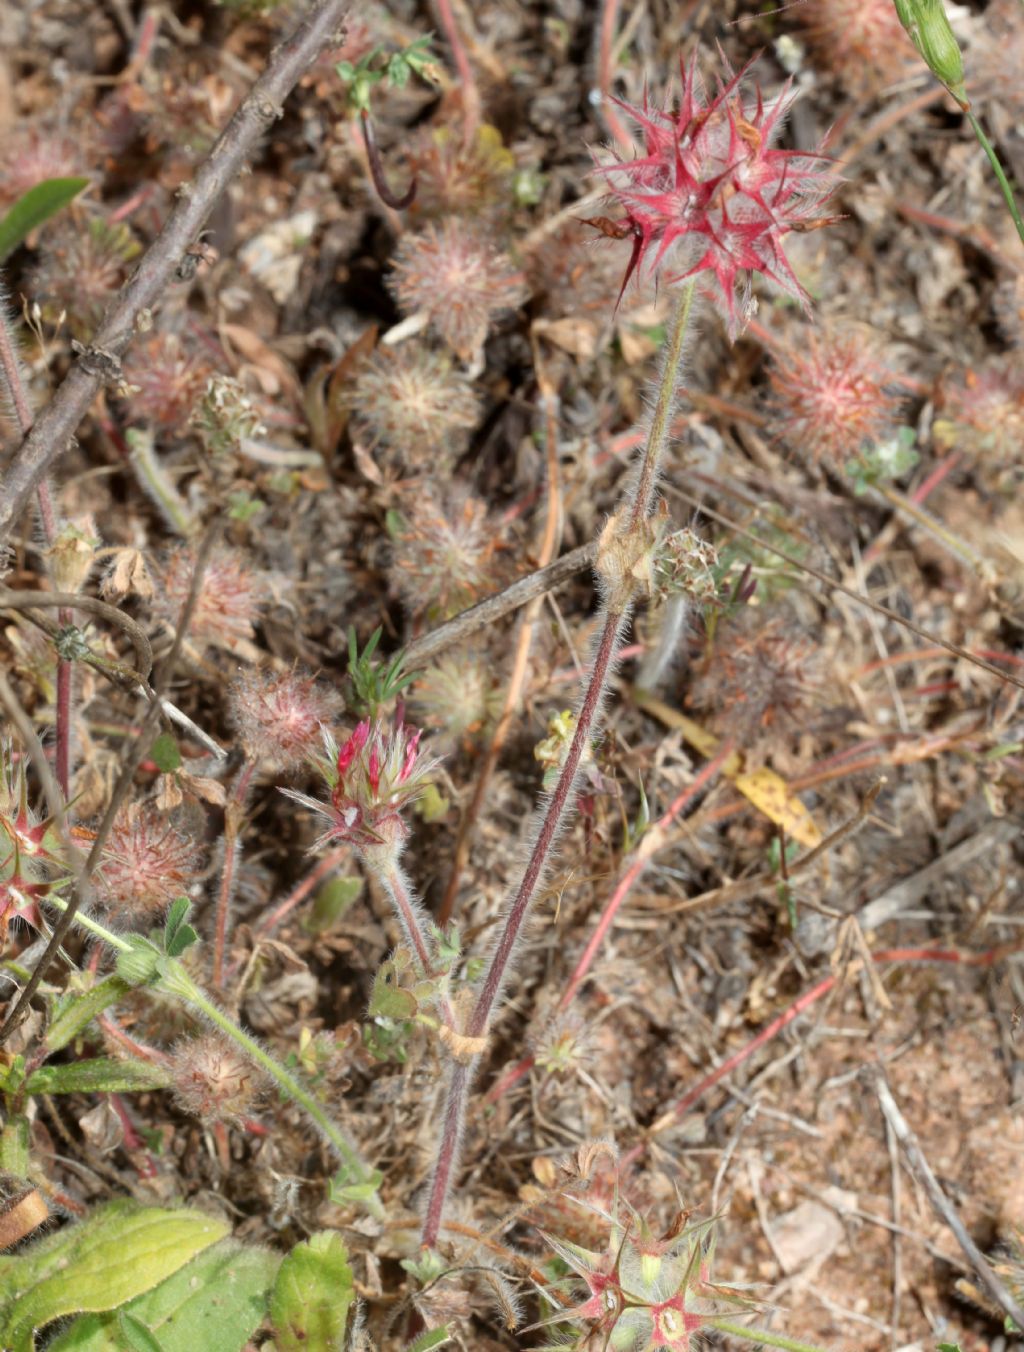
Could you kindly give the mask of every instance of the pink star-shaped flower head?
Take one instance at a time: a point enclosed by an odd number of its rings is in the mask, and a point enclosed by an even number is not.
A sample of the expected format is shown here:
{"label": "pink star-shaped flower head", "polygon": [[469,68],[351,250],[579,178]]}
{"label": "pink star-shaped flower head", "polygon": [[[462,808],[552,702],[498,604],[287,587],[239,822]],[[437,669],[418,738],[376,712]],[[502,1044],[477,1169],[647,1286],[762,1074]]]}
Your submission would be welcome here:
{"label": "pink star-shaped flower head", "polygon": [[624,214],[615,224],[615,233],[633,240],[623,285],[644,266],[660,270],[670,284],[708,273],[706,292],[724,315],[733,339],[749,315],[751,277],[756,271],[806,308],[809,299],[787,259],[782,240],[788,232],[812,230],[831,221],[817,212],[839,183],[821,154],[779,149],[772,144],[796,95],[789,81],[775,98],[766,101],[758,88],[746,94],[741,86],[746,69],[729,75],[712,98],[706,90],[694,56],[688,69],[681,64],[682,93],[676,110],[652,108],[646,98],[640,108],[615,100],[636,120],[644,140],[644,153],[635,158],[597,166]]}
{"label": "pink star-shaped flower head", "polygon": [[439,762],[436,758],[422,756],[419,749],[421,732],[398,721],[390,730],[381,722],[361,721],[340,746],[330,732],[324,731],[325,752],[314,761],[329,790],[329,801],[325,803],[285,788],[282,792],[328,819],[329,826],[313,848],[330,843],[348,842],[362,852],[383,850],[397,856],[408,833],[401,812],[420,797]]}

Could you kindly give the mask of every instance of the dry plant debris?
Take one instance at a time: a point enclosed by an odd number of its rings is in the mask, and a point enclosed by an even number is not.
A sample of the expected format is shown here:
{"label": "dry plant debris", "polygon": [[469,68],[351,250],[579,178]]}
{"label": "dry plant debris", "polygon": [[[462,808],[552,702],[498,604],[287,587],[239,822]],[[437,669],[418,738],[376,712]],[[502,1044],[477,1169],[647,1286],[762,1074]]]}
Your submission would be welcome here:
{"label": "dry plant debris", "polygon": [[[0,538],[0,698],[6,711],[0,782],[0,1289],[0,1345],[74,1347],[108,1316],[154,1342],[168,1264],[111,1303],[21,1306],[4,1284],[43,1234],[174,1222],[203,1236],[177,1266],[215,1286],[214,1240],[252,1283],[252,1314],[208,1348],[665,1348],[752,1338],[784,1347],[1022,1349],[1024,1335],[1005,1322],[1024,1285],[1021,824],[1024,808],[1023,244],[971,120],[986,132],[1012,186],[1024,176],[1024,20],[1014,0],[944,7],[935,0],[805,0],[768,11],[751,3],[353,3],[209,0],[174,7],[126,0],[44,0],[0,12]],[[284,1291],[304,1279],[337,1296],[298,1315]],[[922,1159],[968,1250],[919,1186]]]}

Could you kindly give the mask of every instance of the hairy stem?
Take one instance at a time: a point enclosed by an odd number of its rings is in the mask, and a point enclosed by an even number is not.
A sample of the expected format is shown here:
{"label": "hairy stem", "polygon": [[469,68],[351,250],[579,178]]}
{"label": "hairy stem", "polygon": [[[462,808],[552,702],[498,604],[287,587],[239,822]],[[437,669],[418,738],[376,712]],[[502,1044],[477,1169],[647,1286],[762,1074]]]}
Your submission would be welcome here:
{"label": "hairy stem", "polygon": [[824,1352],[819,1346],[805,1343],[759,1327],[750,1327],[727,1320],[713,1317],[703,1321],[706,1326],[748,1342],[784,1349],[788,1352]]}
{"label": "hairy stem", "polygon": [[245,806],[256,762],[247,762],[241,769],[233,787],[225,809],[224,855],[222,872],[215,913],[214,944],[212,967],[212,982],[216,989],[223,987],[227,931],[239,855],[239,837]]}
{"label": "hairy stem", "polygon": [[[574,733],[556,784],[542,811],[539,829],[521,878],[511,900],[502,931],[493,950],[465,1032],[470,1041],[484,1038],[534,897],[548,865],[550,854],[565,824],[583,755],[594,735],[621,637],[632,612],[632,598],[620,585],[610,589],[601,609],[599,637],[590,670],[588,683],[578,711]],[[635,490],[627,490],[632,525],[639,525],[648,518],[654,508],[654,488],[665,448],[680,379],[686,331],[692,308],[694,288],[692,282],[678,294],[661,374],[661,381]],[[456,1163],[466,1099],[472,1078],[474,1061],[455,1063],[449,1084],[440,1147],[430,1190],[422,1240],[430,1248],[436,1244],[444,1218],[444,1209]]]}

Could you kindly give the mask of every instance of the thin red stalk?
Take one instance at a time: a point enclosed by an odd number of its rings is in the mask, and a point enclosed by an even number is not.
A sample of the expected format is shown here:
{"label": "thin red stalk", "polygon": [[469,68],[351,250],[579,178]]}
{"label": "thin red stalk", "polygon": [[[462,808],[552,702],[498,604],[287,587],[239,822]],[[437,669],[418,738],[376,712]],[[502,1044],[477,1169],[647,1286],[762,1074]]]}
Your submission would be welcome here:
{"label": "thin red stalk", "polygon": [[[575,783],[582,754],[592,734],[617,647],[619,636],[629,613],[607,613],[572,741],[556,786],[548,802],[542,824],[495,949],[492,955],[466,1031],[470,1040],[483,1037],[506,975],[507,968],[552,848],[560,832]],[[441,1144],[431,1188],[422,1239],[424,1246],[433,1247],[438,1240],[455,1160],[472,1067],[459,1062],[453,1068],[442,1130]]]}
{"label": "thin red stalk", "polygon": [[[559,1009],[564,1011],[575,997],[611,927],[616,914],[660,843],[658,837],[693,799],[717,774],[732,751],[732,744],[726,744],[701,770],[692,783],[680,793],[646,836],[648,847],[634,852],[602,914],[560,1000]],[[486,1102],[495,1102],[534,1066],[535,1060],[532,1054],[524,1058],[493,1086],[486,1096]]]}
{"label": "thin red stalk", "polygon": [[255,769],[255,762],[246,762],[240,771],[227,803],[225,811],[224,858],[220,887],[216,906],[214,948],[212,968],[212,984],[217,990],[223,987],[227,929],[238,859],[238,842],[245,803]]}
{"label": "thin red stalk", "polygon": [[911,501],[918,505],[923,504],[930,495],[956,466],[960,460],[960,454],[954,451],[936,464],[928,475],[914,491],[911,496]]}
{"label": "thin red stalk", "polygon": [[319,860],[306,876],[299,882],[288,896],[264,919],[256,927],[254,933],[256,938],[266,937],[310,894],[315,886],[325,877],[329,875],[350,852],[350,847],[346,845],[337,847]]}
{"label": "thin red stalk", "polygon": [[438,16],[447,41],[462,85],[463,97],[464,125],[463,132],[466,145],[471,141],[478,125],[480,110],[480,96],[465,46],[461,38],[450,0],[436,0]]}
{"label": "thin red stalk", "polygon": [[[572,796],[583,753],[593,735],[623,632],[633,611],[633,591],[623,579],[611,584],[602,606],[602,627],[572,739],[555,788],[547,802],[538,834],[491,957],[465,1033],[470,1043],[483,1040],[531,904],[564,821]],[[653,511],[659,464],[669,437],[671,415],[679,384],[686,333],[694,295],[693,282],[679,292],[662,366],[658,395],[652,414],[647,441],[634,488],[626,494],[629,523],[624,533],[628,539]],[[440,1151],[430,1189],[422,1241],[429,1248],[437,1243],[458,1151],[458,1140],[465,1111],[465,1099],[471,1082],[473,1061],[456,1062],[450,1079]]]}
{"label": "thin red stalk", "polygon": [[416,913],[403,873],[396,862],[387,867],[380,868],[377,872],[379,878],[391,897],[403,928],[415,951],[423,975],[429,975],[431,968],[431,960],[429,948],[420,920]]}
{"label": "thin red stalk", "polygon": [[628,612],[608,612],[592,667],[589,684],[578,716],[573,738],[556,787],[550,798],[543,822],[509,912],[505,926],[492,956],[469,1024],[468,1035],[475,1039],[485,1035],[492,1011],[505,977],[506,969],[551,850],[560,832],[584,749],[589,744],[615,656],[620,633],[628,618]]}
{"label": "thin red stalk", "polygon": [[614,45],[621,0],[603,0],[598,63],[598,80],[602,114],[609,131],[622,148],[627,151],[633,151],[633,140],[618,117],[611,99],[611,89],[613,77]]}
{"label": "thin red stalk", "polygon": [[732,743],[725,743],[714,757],[704,765],[693,781],[676,798],[641,843],[621,877],[598,922],[570,978],[560,1002],[560,1011],[567,1008],[584,980],[597,953],[603,943],[622,904],[643,872],[661,842],[659,837],[676,819],[682,811],[717,775],[733,750]]}
{"label": "thin red stalk", "polygon": [[[840,976],[832,974],[817,983],[804,993],[749,1041],[703,1078],[657,1119],[647,1135],[651,1137],[670,1126],[717,1084],[837,985]],[[891,948],[874,953],[872,957],[875,963],[907,962],[947,962],[973,966],[989,967],[1024,948],[1024,940],[1018,940],[978,953],[965,953],[955,950],[931,949],[916,947]],[[629,1150],[621,1159],[625,1166],[643,1154],[647,1143],[640,1143]]]}

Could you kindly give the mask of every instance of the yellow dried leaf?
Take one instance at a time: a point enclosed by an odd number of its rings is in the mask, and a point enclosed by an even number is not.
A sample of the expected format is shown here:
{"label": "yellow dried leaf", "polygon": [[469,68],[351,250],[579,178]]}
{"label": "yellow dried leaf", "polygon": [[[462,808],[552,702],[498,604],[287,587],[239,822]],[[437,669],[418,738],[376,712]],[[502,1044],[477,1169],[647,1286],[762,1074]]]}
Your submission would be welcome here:
{"label": "yellow dried leaf", "polygon": [[740,792],[767,817],[782,828],[786,834],[808,848],[813,848],[820,844],[823,837],[810,812],[796,795],[791,793],[784,779],[769,768],[763,767],[751,772],[735,775],[732,781]]}

